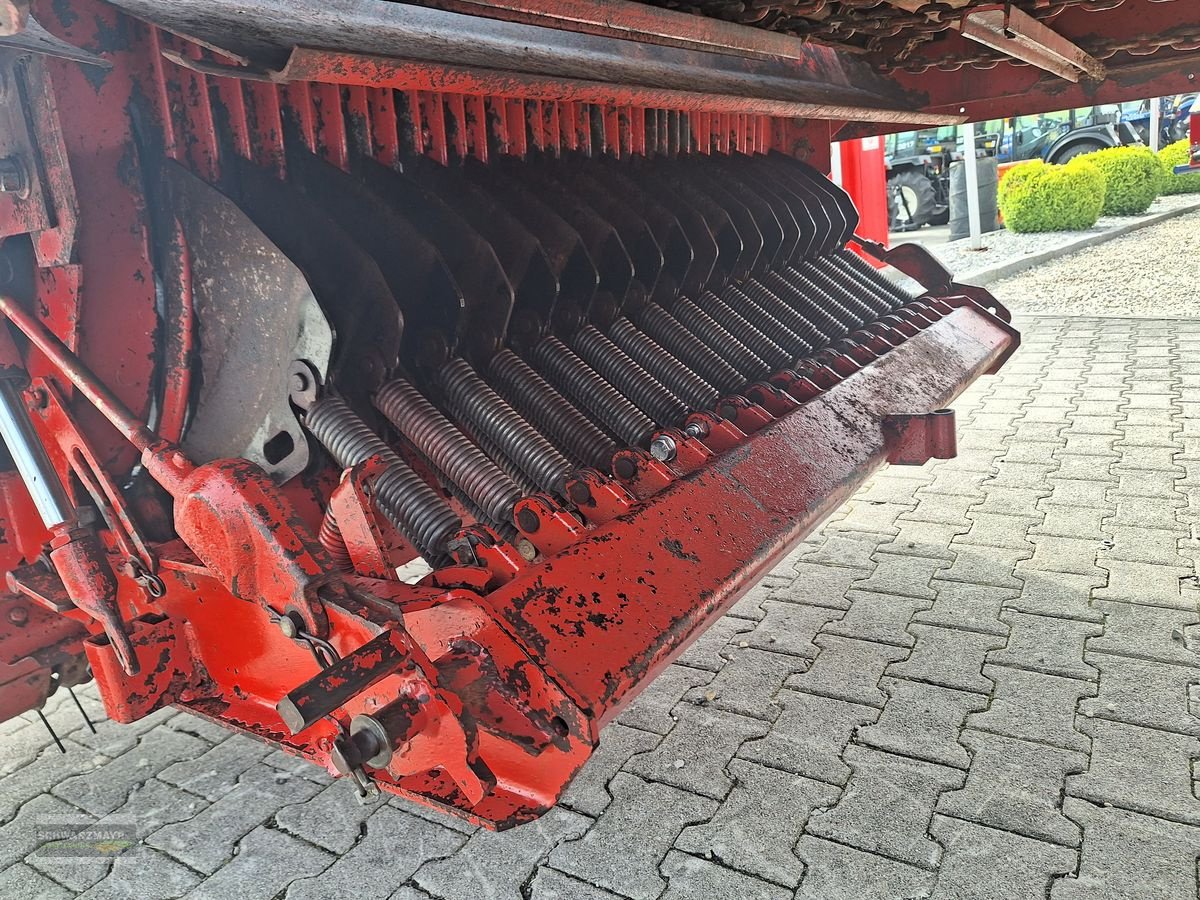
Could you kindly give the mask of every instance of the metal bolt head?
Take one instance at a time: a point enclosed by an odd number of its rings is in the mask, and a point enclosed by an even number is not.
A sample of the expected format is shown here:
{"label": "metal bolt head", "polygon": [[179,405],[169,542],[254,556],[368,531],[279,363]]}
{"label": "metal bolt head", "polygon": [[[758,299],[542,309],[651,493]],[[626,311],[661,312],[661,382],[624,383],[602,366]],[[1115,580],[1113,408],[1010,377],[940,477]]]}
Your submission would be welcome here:
{"label": "metal bolt head", "polygon": [[650,452],[653,457],[661,462],[670,462],[676,458],[678,449],[677,445],[674,439],[668,435],[658,435],[651,440],[650,448]]}
{"label": "metal bolt head", "polygon": [[8,157],[0,160],[0,193],[27,195],[29,187],[29,181],[26,168],[22,160],[18,157]]}
{"label": "metal bolt head", "polygon": [[27,608],[23,606],[17,606],[9,610],[7,617],[10,623],[18,626],[26,624],[29,618],[29,612]]}

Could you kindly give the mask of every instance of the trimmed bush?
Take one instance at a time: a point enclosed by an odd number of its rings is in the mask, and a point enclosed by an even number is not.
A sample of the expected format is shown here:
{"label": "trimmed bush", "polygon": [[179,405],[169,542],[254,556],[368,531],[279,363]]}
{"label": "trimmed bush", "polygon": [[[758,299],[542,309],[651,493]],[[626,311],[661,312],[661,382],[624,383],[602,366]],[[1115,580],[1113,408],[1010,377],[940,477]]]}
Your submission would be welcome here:
{"label": "trimmed bush", "polygon": [[1145,213],[1158,195],[1163,177],[1161,163],[1149,148],[1142,146],[1109,148],[1084,155],[1076,158],[1089,162],[1098,168],[1106,177],[1106,191],[1102,215],[1139,215]]}
{"label": "trimmed bush", "polygon": [[1178,176],[1174,174],[1175,167],[1188,164],[1189,156],[1190,142],[1185,139],[1169,145],[1161,149],[1158,155],[1164,169],[1164,179],[1161,193],[1165,195],[1195,193],[1200,193],[1200,173],[1182,175]]}
{"label": "trimmed bush", "polygon": [[1048,165],[1040,160],[1023,163],[1010,169],[1001,180],[999,187],[999,206],[1006,228],[1017,233],[1082,230],[1093,226],[1101,213],[1105,198],[1105,179],[1100,170],[1079,157],[1063,165]]}

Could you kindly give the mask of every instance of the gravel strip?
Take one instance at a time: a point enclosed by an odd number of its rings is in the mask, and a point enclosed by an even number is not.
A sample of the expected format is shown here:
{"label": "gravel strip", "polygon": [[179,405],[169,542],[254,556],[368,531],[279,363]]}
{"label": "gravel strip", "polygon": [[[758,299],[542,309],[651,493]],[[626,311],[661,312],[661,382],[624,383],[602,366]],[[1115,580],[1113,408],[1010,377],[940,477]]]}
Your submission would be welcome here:
{"label": "gravel strip", "polygon": [[1200,318],[1200,294],[1195,287],[1195,268],[1200,259],[1200,210],[1153,225],[1094,247],[1060,257],[1012,277],[992,283],[988,289],[1015,313],[1187,318]]}
{"label": "gravel strip", "polygon": [[1177,195],[1157,198],[1144,217],[1103,217],[1091,228],[1083,231],[1036,234],[1016,234],[1003,229],[983,236],[984,250],[974,250],[969,247],[970,238],[935,246],[930,248],[956,275],[957,280],[970,284],[970,273],[1003,265],[1037,253],[1064,247],[1082,238],[1101,234],[1114,228],[1143,220],[1168,211],[1194,205],[1198,199],[1196,195]]}

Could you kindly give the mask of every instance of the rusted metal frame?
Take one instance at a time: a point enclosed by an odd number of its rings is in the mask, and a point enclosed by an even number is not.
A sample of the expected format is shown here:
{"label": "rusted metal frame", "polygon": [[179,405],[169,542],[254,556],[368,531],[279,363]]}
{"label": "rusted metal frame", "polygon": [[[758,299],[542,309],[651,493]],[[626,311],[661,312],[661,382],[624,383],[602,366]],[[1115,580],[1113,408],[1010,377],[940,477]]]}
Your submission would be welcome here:
{"label": "rusted metal frame", "polygon": [[779,58],[803,61],[823,53],[834,54],[832,50],[806,42],[797,37],[702,16],[674,11],[623,0],[505,0],[481,2],[470,0],[425,0],[421,5],[472,15],[615,38],[629,38],[645,43],[759,58]]}
{"label": "rusted metal frame", "polygon": [[1076,83],[1084,73],[1097,82],[1105,77],[1105,65],[1058,33],[1011,4],[995,4],[973,8],[964,16],[959,25],[960,32],[966,37]]}
{"label": "rusted metal frame", "polygon": [[[633,106],[732,113],[741,112],[772,116],[894,122],[904,124],[956,124],[964,120],[961,115],[947,113],[935,115],[906,110],[775,99],[583,80],[570,77],[551,78],[512,71],[484,70],[354,54],[332,54],[299,48],[279,77],[287,81],[323,81],[411,90],[429,90],[579,102],[611,106]],[[237,77],[236,69],[228,74]]]}

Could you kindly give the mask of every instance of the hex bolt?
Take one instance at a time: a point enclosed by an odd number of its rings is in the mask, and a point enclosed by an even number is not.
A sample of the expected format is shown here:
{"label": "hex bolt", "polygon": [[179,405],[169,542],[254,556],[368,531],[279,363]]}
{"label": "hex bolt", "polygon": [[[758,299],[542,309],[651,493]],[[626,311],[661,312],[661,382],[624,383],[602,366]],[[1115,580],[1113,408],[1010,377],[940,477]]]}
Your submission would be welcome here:
{"label": "hex bolt", "polygon": [[25,164],[19,157],[14,156],[0,159],[0,193],[23,195],[27,194],[29,189],[29,181]]}
{"label": "hex bolt", "polygon": [[27,608],[22,606],[18,606],[10,610],[7,617],[10,623],[21,626],[27,623],[29,618],[29,612]]}
{"label": "hex bolt", "polygon": [[689,424],[683,429],[691,438],[701,439],[708,436],[710,430],[706,423],[697,421]]}
{"label": "hex bolt", "polygon": [[670,435],[658,435],[651,442],[649,450],[652,456],[661,462],[671,462],[676,458],[678,449],[676,442]]}

